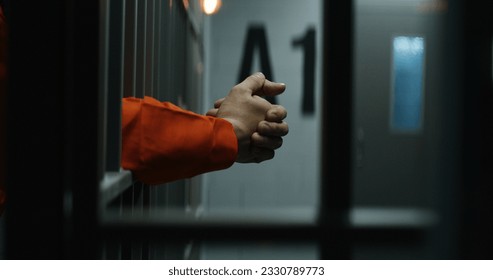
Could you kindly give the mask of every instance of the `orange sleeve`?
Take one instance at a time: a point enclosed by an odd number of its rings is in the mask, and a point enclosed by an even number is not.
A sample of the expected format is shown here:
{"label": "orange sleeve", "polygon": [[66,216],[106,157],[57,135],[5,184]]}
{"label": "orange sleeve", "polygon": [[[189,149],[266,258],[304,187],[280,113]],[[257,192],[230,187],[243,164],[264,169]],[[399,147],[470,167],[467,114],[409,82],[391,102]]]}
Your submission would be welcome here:
{"label": "orange sleeve", "polygon": [[153,185],[191,177],[206,172],[228,168],[233,164],[237,156],[237,140],[232,126],[229,122],[222,119],[200,115],[182,109],[167,102],[162,103],[148,96],[143,99],[133,98],[124,98],[122,102],[122,168],[132,171],[134,178],[144,183]]}

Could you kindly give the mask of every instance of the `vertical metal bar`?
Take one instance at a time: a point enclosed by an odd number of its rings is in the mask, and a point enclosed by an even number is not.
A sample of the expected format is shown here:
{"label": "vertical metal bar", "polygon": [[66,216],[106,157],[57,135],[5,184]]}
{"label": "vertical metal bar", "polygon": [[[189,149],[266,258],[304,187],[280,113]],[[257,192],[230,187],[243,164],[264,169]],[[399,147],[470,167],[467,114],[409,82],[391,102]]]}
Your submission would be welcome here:
{"label": "vertical metal bar", "polygon": [[[11,86],[8,102],[8,146],[12,156],[8,158],[9,172],[7,176],[9,203],[7,211],[7,258],[27,259],[97,258],[99,254],[97,233],[97,196],[102,167],[100,159],[102,143],[99,137],[101,117],[98,67],[99,47],[99,1],[74,1],[31,2],[29,8],[21,3],[12,2],[10,6],[11,33],[16,35],[11,38],[9,80]],[[42,22],[47,32],[40,33],[32,26],[32,22]],[[29,170],[29,176],[26,176],[26,158],[37,167]],[[40,213],[32,209],[44,209]],[[44,136],[33,138],[33,134]],[[40,181],[44,185],[49,187],[40,187]],[[33,46],[32,41],[38,42]]]}
{"label": "vertical metal bar", "polygon": [[[154,66],[155,62],[154,55],[155,22],[154,18],[155,12],[155,0],[148,0],[147,3],[145,19],[144,18],[145,26],[145,47],[144,66],[145,70],[144,81],[144,94],[150,96],[154,97],[155,93],[153,88],[155,76],[154,75]],[[142,205],[142,214],[149,215],[151,194],[149,185],[143,184],[141,189]],[[142,240],[141,247],[141,259],[149,259],[150,253],[148,240]]]}
{"label": "vertical metal bar", "polygon": [[[143,192],[144,184],[139,182],[135,182],[133,188],[133,194],[132,211],[132,215],[137,217],[142,216],[143,210]],[[143,240],[137,238],[131,241],[131,258],[138,260],[142,259],[142,248]]]}
{"label": "vertical metal bar", "polygon": [[146,22],[146,26],[145,31],[146,29],[145,62],[145,74],[144,78],[145,82],[145,94],[154,97],[153,81],[154,77],[154,39],[155,35],[154,22],[154,18],[155,0],[147,0]]}
{"label": "vertical metal bar", "polygon": [[442,74],[439,82],[443,88],[440,99],[441,112],[440,129],[447,139],[446,143],[440,143],[441,156],[439,160],[440,164],[432,172],[437,175],[439,183],[434,185],[435,193],[440,194],[435,200],[434,209],[441,220],[429,233],[430,245],[429,251],[432,258],[447,259],[456,259],[460,257],[459,250],[460,238],[464,235],[460,231],[461,220],[457,218],[462,216],[462,209],[460,204],[461,188],[462,169],[461,155],[462,151],[462,141],[461,137],[463,128],[457,124],[462,123],[463,113],[462,105],[463,101],[463,80],[462,45],[456,42],[464,42],[462,31],[463,23],[461,0],[449,0],[447,10],[443,18],[443,40],[440,44],[445,47],[442,51],[442,58],[440,67]]}
{"label": "vertical metal bar", "polygon": [[160,0],[161,4],[160,29],[159,52],[159,74],[157,78],[159,91],[158,92],[158,99],[162,100],[171,101],[173,100],[169,99],[170,93],[170,85],[168,81],[172,79],[170,71],[171,67],[172,67],[170,58],[171,40],[170,42],[171,36],[170,37],[171,28],[172,6],[170,6],[171,1],[167,0]]}
{"label": "vertical metal bar", "polygon": [[100,22],[99,33],[99,40],[100,44],[99,53],[99,94],[99,110],[101,118],[98,124],[98,133],[101,137],[101,143],[100,148],[98,151],[99,161],[101,164],[102,169],[100,171],[102,177],[106,167],[107,155],[106,150],[108,142],[107,139],[108,115],[108,101],[109,77],[108,73],[109,67],[109,32],[110,0],[100,0],[100,11],[99,18]]}
{"label": "vertical metal bar", "polygon": [[143,98],[146,93],[145,83],[146,69],[145,61],[146,63],[146,37],[147,39],[146,28],[147,4],[148,0],[137,0],[137,7],[136,34],[136,65],[135,63],[136,77],[135,83],[136,89],[136,97]]}
{"label": "vertical metal bar", "polygon": [[154,18],[154,36],[155,34],[154,43],[154,70],[153,68],[154,76],[153,82],[154,96],[155,98],[159,98],[161,88],[159,81],[161,65],[160,64],[161,47],[160,43],[161,41],[162,17],[163,13],[162,6],[162,0],[156,0],[154,12],[155,13]]}
{"label": "vertical metal bar", "polygon": [[[121,196],[121,207],[122,211],[121,212],[123,216],[128,216],[132,214],[133,200],[133,185],[132,187],[125,190],[123,194]],[[132,258],[132,249],[131,242],[127,240],[122,240],[121,243],[121,259],[126,260],[128,260]]]}
{"label": "vertical metal bar", "polygon": [[135,77],[136,45],[136,24],[137,0],[126,0],[125,7],[125,23],[124,46],[124,97],[130,97],[135,96]]}
{"label": "vertical metal bar", "polygon": [[[160,84],[159,80],[161,76],[159,75],[161,66],[160,57],[161,52],[160,49],[161,27],[162,29],[161,23],[163,11],[161,7],[162,7],[162,0],[156,0],[154,8],[154,35],[153,58],[153,81],[152,79],[153,87],[153,97],[160,99]],[[150,211],[157,208],[157,197],[158,193],[157,188],[151,188],[149,191],[149,207],[148,205]]]}
{"label": "vertical metal bar", "polygon": [[125,21],[124,22],[125,6],[125,0],[111,0],[109,10],[109,43],[108,62],[108,79],[107,83],[108,87],[107,107],[106,146],[106,171],[120,171],[121,136],[121,100],[123,96],[123,57],[124,49],[123,49]]}
{"label": "vertical metal bar", "polygon": [[[143,210],[143,215],[149,215],[150,213],[150,204],[151,194],[150,189],[152,188],[148,185],[144,185],[143,188],[143,194],[142,192],[143,200],[143,206],[142,204]],[[141,258],[147,261],[150,257],[150,241],[145,239],[142,242],[141,249],[142,247],[142,253]]]}
{"label": "vertical metal bar", "polygon": [[101,136],[105,128],[103,124],[104,109],[98,99],[101,95],[98,68],[100,64],[100,35],[101,29],[100,12],[106,13],[104,3],[97,0],[71,0],[66,16],[70,23],[67,32],[69,37],[67,45],[67,72],[72,76],[65,88],[67,93],[65,108],[68,114],[67,133],[68,142],[73,144],[67,147],[64,163],[69,165],[65,180],[67,191],[72,191],[72,220],[70,244],[66,244],[67,250],[66,258],[97,259],[101,257],[101,240],[98,227],[99,185],[103,175],[104,166],[101,160],[103,156],[101,148],[104,144]]}
{"label": "vertical metal bar", "polygon": [[167,20],[167,27],[165,31],[164,45],[166,45],[166,56],[164,59],[164,65],[166,65],[166,69],[165,74],[161,76],[164,82],[163,100],[164,99],[168,101],[177,102],[173,95],[175,90],[176,90],[174,86],[175,82],[175,76],[176,69],[173,69],[177,66],[175,63],[176,52],[177,48],[174,47],[175,42],[178,39],[175,37],[176,31],[176,17],[177,11],[176,4],[171,4],[175,2],[174,0],[169,0],[170,6],[168,7]]}
{"label": "vertical metal bar", "polygon": [[322,181],[319,220],[321,231],[321,259],[349,259],[351,255],[349,232],[349,209],[351,205],[351,157],[352,105],[352,71],[353,11],[353,0],[346,1],[331,0],[323,2],[324,22],[323,94],[322,137]]}
{"label": "vertical metal bar", "polygon": [[[8,200],[5,214],[6,224],[6,253],[8,259],[59,259],[63,257],[64,224],[63,207],[64,186],[63,179],[65,168],[63,162],[65,141],[64,137],[65,113],[63,106],[65,78],[64,58],[65,48],[65,38],[64,29],[59,27],[65,25],[65,15],[66,1],[31,2],[28,7],[18,1],[9,2],[9,34],[17,34],[9,39],[9,84],[6,111],[7,162],[8,170],[6,176]],[[42,22],[45,32],[33,27],[33,22]],[[29,169],[27,164],[36,167]]]}
{"label": "vertical metal bar", "polygon": [[463,204],[463,227],[462,258],[471,259],[493,259],[493,223],[491,217],[493,213],[493,192],[492,183],[493,165],[492,161],[493,155],[493,120],[492,109],[493,103],[491,57],[493,15],[493,2],[480,2],[462,1],[462,8],[464,19],[463,31],[465,36],[462,42],[463,51],[462,56],[464,63],[462,73],[464,77],[463,100],[464,112],[463,157],[464,183],[461,196]]}

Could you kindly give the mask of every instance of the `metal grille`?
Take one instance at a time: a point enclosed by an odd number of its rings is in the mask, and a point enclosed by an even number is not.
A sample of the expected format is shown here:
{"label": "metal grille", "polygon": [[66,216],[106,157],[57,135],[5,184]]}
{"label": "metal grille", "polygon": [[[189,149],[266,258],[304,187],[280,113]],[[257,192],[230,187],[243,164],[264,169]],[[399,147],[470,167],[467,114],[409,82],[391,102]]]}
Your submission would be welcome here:
{"label": "metal grille", "polygon": [[[102,41],[102,73],[107,76],[103,77],[107,97],[106,104],[106,171],[102,186],[101,214],[119,212],[121,217],[149,215],[154,211],[172,210],[179,213],[193,212],[197,205],[199,196],[198,179],[189,179],[156,186],[151,186],[137,182],[132,182],[128,171],[119,170],[120,153],[121,97],[139,97],[150,96],[162,101],[169,101],[192,110],[199,110],[202,73],[196,70],[196,64],[202,64],[201,39],[198,35],[201,19],[193,12],[197,7],[192,5],[185,8],[183,3],[178,1],[150,0],[127,0],[125,1],[103,1],[101,17]],[[160,258],[183,258],[185,249],[189,242],[183,242],[167,245],[149,241],[127,242],[113,242],[107,239],[104,256],[108,258],[128,258],[137,259]]]}

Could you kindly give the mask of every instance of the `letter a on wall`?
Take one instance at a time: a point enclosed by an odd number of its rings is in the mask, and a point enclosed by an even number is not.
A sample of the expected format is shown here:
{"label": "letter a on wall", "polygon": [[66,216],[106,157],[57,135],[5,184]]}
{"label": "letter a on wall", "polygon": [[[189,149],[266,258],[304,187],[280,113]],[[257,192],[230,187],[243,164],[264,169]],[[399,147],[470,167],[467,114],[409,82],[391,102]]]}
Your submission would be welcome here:
{"label": "letter a on wall", "polygon": [[[250,25],[248,29],[244,47],[241,66],[239,75],[238,79],[238,83],[242,81],[251,74],[252,70],[252,66],[254,57],[254,52],[257,47],[260,55],[260,71],[265,75],[268,80],[274,81],[273,75],[268,48],[267,39],[264,25]],[[266,99],[273,104],[277,104],[275,97],[267,97]]]}

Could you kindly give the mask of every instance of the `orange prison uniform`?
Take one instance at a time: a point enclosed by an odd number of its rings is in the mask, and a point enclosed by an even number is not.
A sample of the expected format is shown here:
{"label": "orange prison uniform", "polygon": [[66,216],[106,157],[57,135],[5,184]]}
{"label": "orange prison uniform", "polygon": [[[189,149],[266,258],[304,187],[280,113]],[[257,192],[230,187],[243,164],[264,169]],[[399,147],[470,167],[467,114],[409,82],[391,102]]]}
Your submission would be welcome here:
{"label": "orange prison uniform", "polygon": [[199,115],[182,109],[168,102],[160,102],[148,96],[143,99],[133,98],[124,98],[122,103],[123,107],[122,114],[122,157],[121,164],[124,169],[131,170],[135,179],[148,184],[154,185],[190,177],[207,172],[227,168],[233,164],[237,156],[237,139],[232,124],[223,119]]}

